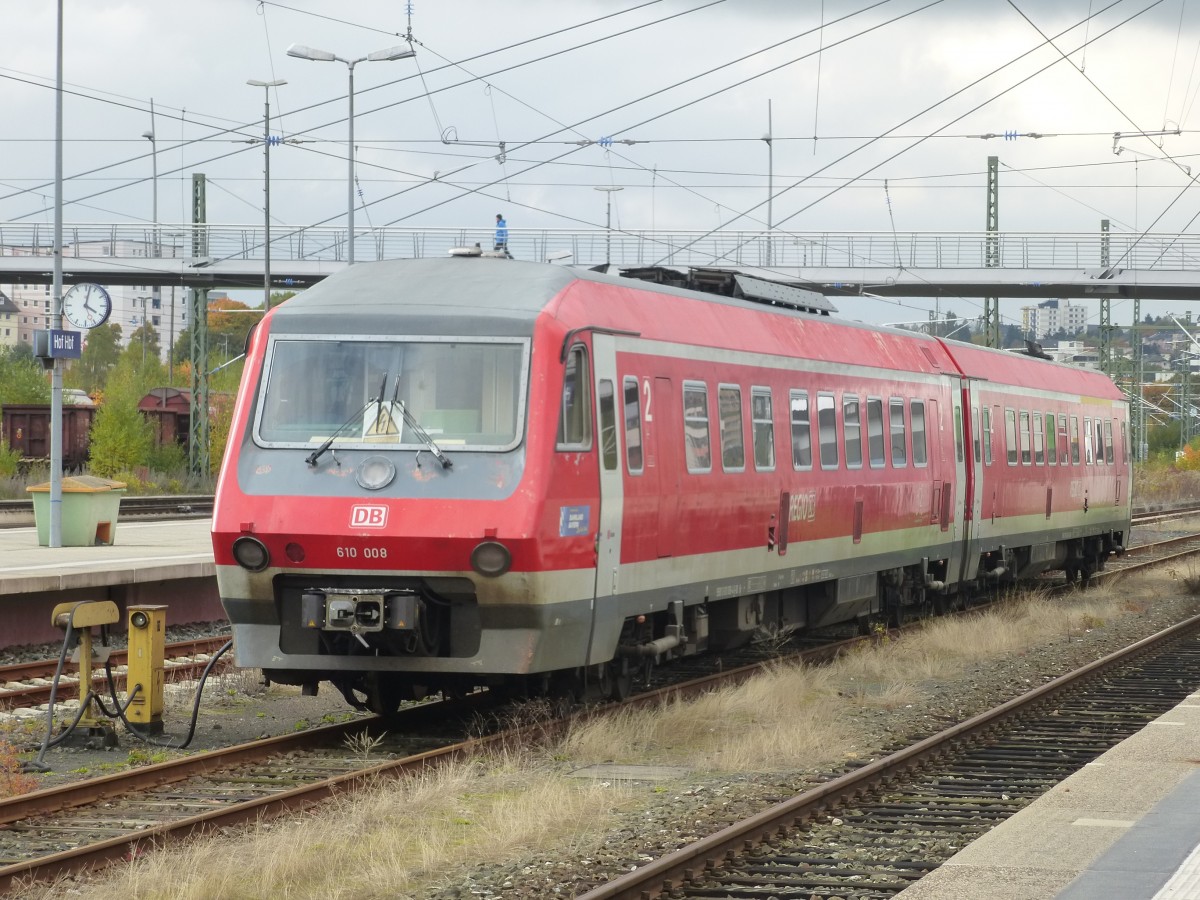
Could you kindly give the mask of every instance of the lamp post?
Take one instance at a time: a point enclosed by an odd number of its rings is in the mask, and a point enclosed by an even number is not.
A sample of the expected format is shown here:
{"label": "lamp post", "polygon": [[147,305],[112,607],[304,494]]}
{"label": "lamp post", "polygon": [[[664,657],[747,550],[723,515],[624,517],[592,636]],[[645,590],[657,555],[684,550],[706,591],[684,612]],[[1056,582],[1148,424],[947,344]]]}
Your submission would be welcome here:
{"label": "lamp post", "polygon": [[142,296],[132,298],[136,302],[140,302],[143,311],[140,323],[142,335],[141,337],[142,351],[142,364],[144,368],[146,360],[146,331],[149,319],[147,307],[147,301],[154,299],[150,297]]}
{"label": "lamp post", "polygon": [[285,85],[287,80],[265,81],[249,79],[247,85],[264,88],[264,134],[262,139],[264,151],[264,309],[269,312],[271,291],[270,274],[270,189],[269,150],[271,142],[269,118],[269,98],[270,88]]}
{"label": "lamp post", "polygon": [[[153,248],[156,261],[161,257],[161,245],[158,220],[157,164],[156,137],[153,129],[154,121],[154,105],[151,97],[151,111],[152,129],[142,133],[142,137],[150,142],[152,149],[152,209],[154,232]],[[161,308],[161,286],[156,284],[151,287],[155,309]],[[173,368],[173,335],[168,347],[168,380],[170,381]],[[172,310],[172,325],[173,323],[173,308]]]}
{"label": "lamp post", "polygon": [[373,52],[363,57],[351,60],[337,56],[331,52],[308,47],[303,45],[293,44],[286,51],[288,56],[313,61],[339,61],[347,64],[349,80],[348,90],[349,100],[348,131],[348,211],[347,216],[348,236],[347,259],[348,265],[354,265],[355,161],[354,124],[354,68],[357,63],[365,61],[391,61],[416,56],[415,51],[406,46],[397,46]]}
{"label": "lamp post", "polygon": [[612,193],[623,190],[623,186],[597,186],[593,189],[606,193],[606,251],[605,266],[611,265],[611,199]]}

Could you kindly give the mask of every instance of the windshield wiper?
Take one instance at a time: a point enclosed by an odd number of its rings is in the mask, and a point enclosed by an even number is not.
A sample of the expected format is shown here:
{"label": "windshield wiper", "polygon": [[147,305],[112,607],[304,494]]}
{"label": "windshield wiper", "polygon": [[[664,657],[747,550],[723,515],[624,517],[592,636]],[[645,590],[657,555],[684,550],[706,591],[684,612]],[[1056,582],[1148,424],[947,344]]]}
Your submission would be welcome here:
{"label": "windshield wiper", "polygon": [[[409,427],[427,447],[444,469],[452,469],[452,462],[408,410],[406,406],[401,405],[401,411],[404,421]],[[419,457],[420,451],[418,450],[416,458],[417,467],[420,467]]]}
{"label": "windshield wiper", "polygon": [[354,423],[360,420],[361,415],[374,403],[378,403],[377,422],[382,413],[382,401],[386,384],[387,374],[385,371],[378,396],[367,400],[360,408],[325,440],[318,449],[314,450],[305,460],[310,467],[315,467],[320,458],[332,445],[335,439]]}

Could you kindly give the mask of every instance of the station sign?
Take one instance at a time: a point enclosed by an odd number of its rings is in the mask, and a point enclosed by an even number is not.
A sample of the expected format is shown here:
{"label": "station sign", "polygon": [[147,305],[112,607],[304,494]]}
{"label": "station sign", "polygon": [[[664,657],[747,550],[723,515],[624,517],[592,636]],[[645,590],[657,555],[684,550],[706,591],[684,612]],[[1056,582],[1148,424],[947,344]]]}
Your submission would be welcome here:
{"label": "station sign", "polygon": [[80,359],[82,352],[82,332],[57,329],[50,329],[34,333],[34,356],[45,359]]}

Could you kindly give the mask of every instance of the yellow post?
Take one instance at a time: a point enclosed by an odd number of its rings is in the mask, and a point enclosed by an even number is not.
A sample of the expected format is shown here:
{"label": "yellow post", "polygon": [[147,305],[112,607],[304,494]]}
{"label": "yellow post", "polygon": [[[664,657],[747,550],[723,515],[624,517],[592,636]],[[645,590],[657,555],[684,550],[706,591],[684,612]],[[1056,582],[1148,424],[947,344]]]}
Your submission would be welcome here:
{"label": "yellow post", "polygon": [[142,733],[162,733],[165,622],[167,605],[137,605],[128,607],[128,667],[126,679],[127,691],[132,694],[136,686],[140,688],[129,704],[126,714],[130,726]]}
{"label": "yellow post", "polygon": [[58,604],[53,608],[51,620],[56,627],[65,629],[70,625],[76,633],[78,644],[72,657],[78,663],[79,675],[79,696],[81,701],[89,700],[77,724],[90,735],[103,734],[106,746],[116,746],[116,736],[110,721],[92,714],[92,701],[89,697],[94,661],[106,662],[108,651],[105,647],[102,654],[93,649],[91,628],[115,624],[120,620],[117,605],[111,601],[79,601]]}

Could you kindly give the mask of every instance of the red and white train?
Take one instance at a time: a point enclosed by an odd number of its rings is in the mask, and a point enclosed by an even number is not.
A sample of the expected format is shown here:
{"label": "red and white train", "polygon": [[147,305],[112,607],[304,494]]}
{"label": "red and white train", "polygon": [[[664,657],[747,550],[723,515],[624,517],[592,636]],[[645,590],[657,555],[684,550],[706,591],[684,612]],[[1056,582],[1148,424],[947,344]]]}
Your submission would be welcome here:
{"label": "red and white train", "polygon": [[371,263],[347,269],[272,310],[252,337],[216,497],[213,538],[221,596],[233,626],[238,663],[314,691],[322,679],[377,711],[390,712],[403,698],[482,685],[623,693],[638,664],[743,643],[753,637],[948,604],[989,582],[1013,581],[1056,569],[1084,579],[1122,547],[1131,523],[1128,405],[1107,376],[1026,356],[831,318],[786,302],[787,287],[767,286],[768,302],[687,290],[591,272],[509,260],[452,258]]}

